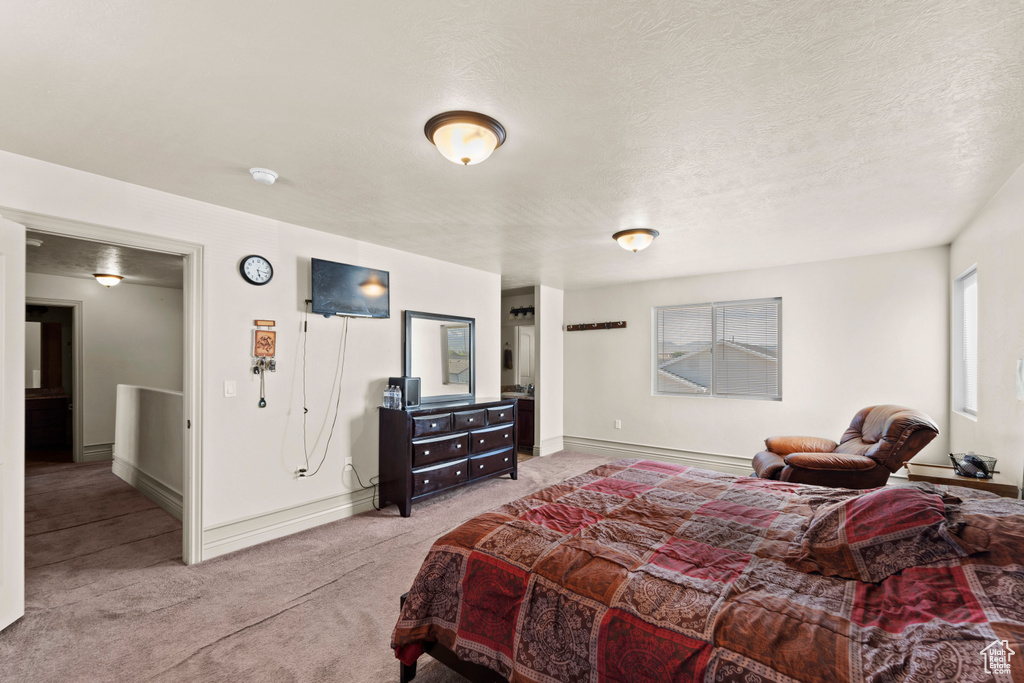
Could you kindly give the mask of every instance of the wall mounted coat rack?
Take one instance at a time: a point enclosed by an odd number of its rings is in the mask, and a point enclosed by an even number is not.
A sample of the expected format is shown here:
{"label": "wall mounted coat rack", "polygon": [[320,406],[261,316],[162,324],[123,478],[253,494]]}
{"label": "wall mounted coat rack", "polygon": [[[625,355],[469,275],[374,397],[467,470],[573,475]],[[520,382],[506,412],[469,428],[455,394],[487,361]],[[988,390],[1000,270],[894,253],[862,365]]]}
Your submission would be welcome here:
{"label": "wall mounted coat rack", "polygon": [[604,329],[619,329],[626,328],[627,324],[626,321],[619,321],[615,322],[589,323],[584,324],[566,325],[566,331],[582,331]]}

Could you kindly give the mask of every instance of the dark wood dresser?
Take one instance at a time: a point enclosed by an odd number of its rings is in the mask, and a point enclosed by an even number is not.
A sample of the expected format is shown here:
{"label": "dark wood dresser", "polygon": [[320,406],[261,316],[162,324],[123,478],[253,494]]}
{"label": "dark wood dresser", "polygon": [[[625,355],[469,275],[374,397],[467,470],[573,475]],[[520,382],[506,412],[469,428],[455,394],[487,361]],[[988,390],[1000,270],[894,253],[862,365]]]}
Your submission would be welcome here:
{"label": "dark wood dresser", "polygon": [[517,399],[483,399],[479,400],[432,404],[407,410],[380,408],[379,468],[380,478],[380,505],[396,503],[403,518],[410,516],[412,503],[455,488],[505,474],[517,479]]}
{"label": "dark wood dresser", "polygon": [[535,424],[534,407],[535,403],[533,398],[523,399],[517,404],[517,439],[518,441],[517,446],[518,450],[531,455],[533,454],[535,442]]}

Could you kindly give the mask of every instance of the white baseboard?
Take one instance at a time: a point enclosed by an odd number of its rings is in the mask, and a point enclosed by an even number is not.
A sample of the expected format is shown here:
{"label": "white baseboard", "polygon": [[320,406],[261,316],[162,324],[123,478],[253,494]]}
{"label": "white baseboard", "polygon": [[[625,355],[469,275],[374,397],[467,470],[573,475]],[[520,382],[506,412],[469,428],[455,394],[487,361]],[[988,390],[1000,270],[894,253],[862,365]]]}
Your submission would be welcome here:
{"label": "white baseboard", "polygon": [[534,455],[539,456],[546,456],[565,449],[564,442],[564,438],[561,436],[556,436],[542,441],[534,446]]}
{"label": "white baseboard", "polygon": [[113,461],[112,472],[180,521],[182,518],[182,494],[175,491],[163,483],[140,470],[130,463],[115,457]]}
{"label": "white baseboard", "polygon": [[744,456],[693,451],[572,436],[565,436],[564,441],[564,449],[572,451],[577,451],[619,458],[639,458],[666,461],[741,476],[750,476],[753,471],[752,460],[754,453]]}
{"label": "white baseboard", "polygon": [[113,443],[101,443],[99,444],[86,445],[83,447],[82,462],[93,462],[113,460]]}
{"label": "white baseboard", "polygon": [[203,534],[203,549],[202,556],[205,560],[331,522],[373,509],[373,489],[364,491],[349,492],[294,506],[237,520],[206,528]]}

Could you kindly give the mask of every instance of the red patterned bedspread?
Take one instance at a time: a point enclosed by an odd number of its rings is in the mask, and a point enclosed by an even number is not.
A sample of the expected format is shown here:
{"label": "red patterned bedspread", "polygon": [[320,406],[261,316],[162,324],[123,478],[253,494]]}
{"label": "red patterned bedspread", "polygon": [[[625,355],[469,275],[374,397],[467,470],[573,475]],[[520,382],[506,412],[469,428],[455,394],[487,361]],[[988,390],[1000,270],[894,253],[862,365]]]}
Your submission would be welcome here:
{"label": "red patterned bedspread", "polygon": [[[798,571],[788,563],[816,509],[864,493],[744,478],[654,461],[619,460],[472,519],[435,542],[417,576],[393,633],[392,646],[407,664],[416,659],[424,642],[439,642],[465,660],[485,665],[513,681],[568,683],[574,681],[745,681],[1024,681],[1024,503],[965,489],[953,489],[969,529],[989,541],[986,553],[904,569],[877,584]],[[989,674],[989,659],[1004,649],[1012,670],[1009,674]]]}

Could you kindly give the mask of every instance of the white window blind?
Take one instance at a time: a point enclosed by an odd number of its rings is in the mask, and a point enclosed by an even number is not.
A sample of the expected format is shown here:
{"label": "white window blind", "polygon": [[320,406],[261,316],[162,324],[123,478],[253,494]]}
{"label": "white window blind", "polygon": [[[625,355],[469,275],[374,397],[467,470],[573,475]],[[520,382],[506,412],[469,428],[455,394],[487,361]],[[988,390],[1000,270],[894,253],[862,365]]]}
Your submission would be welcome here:
{"label": "white window blind", "polygon": [[781,298],[663,307],[655,309],[655,327],[654,392],[660,394],[770,399],[781,400],[780,363],[780,336]]}
{"label": "white window blind", "polygon": [[442,384],[464,384],[469,382],[469,330],[468,325],[442,325],[442,353],[443,359]]}
{"label": "white window blind", "polygon": [[963,412],[977,415],[978,381],[978,294],[977,271],[973,269],[958,279],[961,301],[960,329],[961,341],[960,356],[962,379],[960,390],[960,401]]}

